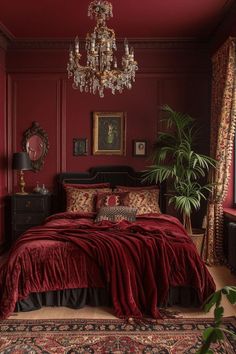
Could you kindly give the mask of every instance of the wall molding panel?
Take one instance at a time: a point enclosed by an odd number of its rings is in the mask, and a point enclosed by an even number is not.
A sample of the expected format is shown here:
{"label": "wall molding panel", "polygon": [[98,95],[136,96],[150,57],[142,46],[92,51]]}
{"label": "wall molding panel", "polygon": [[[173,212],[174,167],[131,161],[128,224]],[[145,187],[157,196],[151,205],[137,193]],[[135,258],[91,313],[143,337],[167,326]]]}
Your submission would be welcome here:
{"label": "wall molding panel", "polygon": [[49,135],[49,152],[45,160],[45,164],[40,172],[35,173],[28,170],[25,174],[26,182],[30,189],[35,185],[37,181],[52,186],[53,182],[52,175],[61,172],[61,156],[59,147],[62,145],[61,136],[62,127],[61,108],[62,101],[61,96],[61,79],[57,76],[51,74],[35,75],[12,74],[8,76],[9,87],[8,102],[8,136],[7,140],[8,152],[8,192],[12,194],[16,189],[17,182],[14,177],[17,174],[11,170],[11,160],[13,152],[22,151],[23,132],[30,127],[33,121],[37,121]]}

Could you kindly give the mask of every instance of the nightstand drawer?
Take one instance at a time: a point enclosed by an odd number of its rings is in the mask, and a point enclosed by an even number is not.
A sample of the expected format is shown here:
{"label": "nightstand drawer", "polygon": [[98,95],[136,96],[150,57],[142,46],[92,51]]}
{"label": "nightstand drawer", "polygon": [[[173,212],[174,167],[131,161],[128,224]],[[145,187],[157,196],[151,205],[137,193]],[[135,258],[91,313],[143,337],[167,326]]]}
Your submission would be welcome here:
{"label": "nightstand drawer", "polygon": [[18,213],[14,215],[14,219],[13,224],[14,222],[14,227],[16,230],[18,226],[23,225],[40,225],[45,219],[45,214],[43,213],[30,213],[32,214],[26,213],[28,214],[22,213]]}
{"label": "nightstand drawer", "polygon": [[50,214],[52,210],[52,195],[50,194],[44,195],[33,193],[25,195],[20,195],[16,194],[6,197],[6,212],[5,214],[6,218],[5,223],[6,227],[5,231],[7,236],[7,241],[9,246],[24,232],[30,228],[34,226],[41,225]]}
{"label": "nightstand drawer", "polygon": [[14,201],[14,210],[25,211],[34,211],[36,212],[45,210],[45,199],[44,197],[40,197],[34,198],[33,197],[29,198],[20,197],[18,198],[14,198],[13,203]]}

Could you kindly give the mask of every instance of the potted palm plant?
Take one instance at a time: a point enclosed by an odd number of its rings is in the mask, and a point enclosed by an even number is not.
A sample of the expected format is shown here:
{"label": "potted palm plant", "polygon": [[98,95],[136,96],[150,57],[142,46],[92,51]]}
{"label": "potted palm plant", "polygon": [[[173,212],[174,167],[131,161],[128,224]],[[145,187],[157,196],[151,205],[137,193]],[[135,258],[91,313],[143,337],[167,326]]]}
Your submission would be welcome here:
{"label": "potted palm plant", "polygon": [[182,215],[182,221],[188,233],[193,234],[191,218],[193,211],[200,208],[202,199],[206,199],[206,195],[212,190],[213,185],[206,182],[207,175],[210,168],[215,168],[217,162],[210,157],[196,152],[194,147],[197,134],[197,130],[194,123],[194,119],[187,114],[176,112],[167,105],[162,107],[164,115],[162,120],[164,131],[159,132],[156,140],[151,158],[153,163],[144,173],[144,180],[151,182],[160,183],[168,180],[168,185],[172,186],[169,194],[169,204],[172,204],[177,211]]}
{"label": "potted palm plant", "polygon": [[214,343],[224,341],[224,337],[227,333],[227,335],[232,335],[236,340],[236,333],[233,331],[228,329],[223,326],[222,321],[224,313],[224,308],[222,304],[223,297],[225,296],[232,305],[236,304],[236,286],[225,286],[225,287],[217,291],[210,295],[210,296],[206,301],[204,305],[204,311],[209,312],[214,307],[214,322],[213,326],[206,328],[203,333],[203,343],[201,347],[196,354],[212,354],[215,352],[209,348]]}

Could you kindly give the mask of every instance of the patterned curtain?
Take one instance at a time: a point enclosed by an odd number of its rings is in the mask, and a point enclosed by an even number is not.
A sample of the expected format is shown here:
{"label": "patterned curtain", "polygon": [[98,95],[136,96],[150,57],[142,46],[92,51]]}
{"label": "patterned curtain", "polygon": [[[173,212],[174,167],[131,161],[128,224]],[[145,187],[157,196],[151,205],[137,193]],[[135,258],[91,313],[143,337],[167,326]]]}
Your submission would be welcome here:
{"label": "patterned curtain", "polygon": [[236,122],[236,59],[235,46],[236,42],[235,38],[230,37],[214,55],[212,59],[213,66],[212,79],[211,126],[211,156],[218,161],[216,170],[212,172],[212,176],[211,181],[216,183],[212,197],[208,203],[207,218],[207,230],[204,257],[206,262],[210,265],[220,263],[224,260],[223,251],[223,203],[227,195],[229,180],[229,170],[232,160],[232,155]]}

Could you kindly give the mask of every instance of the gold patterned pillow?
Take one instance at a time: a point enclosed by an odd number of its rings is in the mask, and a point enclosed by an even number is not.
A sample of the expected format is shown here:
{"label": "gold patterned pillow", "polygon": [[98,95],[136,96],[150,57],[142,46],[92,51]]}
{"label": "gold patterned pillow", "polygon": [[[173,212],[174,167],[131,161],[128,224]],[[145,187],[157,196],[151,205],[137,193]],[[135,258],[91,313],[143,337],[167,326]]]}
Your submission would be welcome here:
{"label": "gold patterned pillow", "polygon": [[[66,189],[67,207],[67,211],[72,212],[94,212],[95,210],[95,201],[97,194],[98,189],[82,189],[71,187],[67,187]],[[111,189],[107,188],[99,188],[99,191],[107,192],[111,192]]]}
{"label": "gold patterned pillow", "polygon": [[125,198],[124,205],[137,208],[137,215],[152,213],[156,213],[159,214],[161,213],[160,208],[158,203],[159,197],[159,189],[152,189],[148,190],[133,190],[129,192],[127,197]]}

